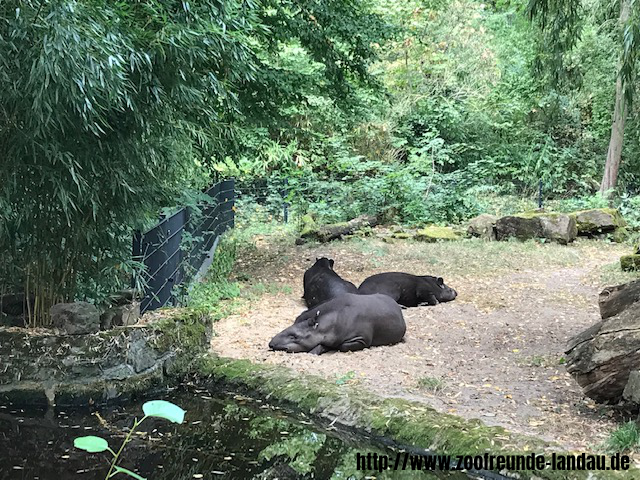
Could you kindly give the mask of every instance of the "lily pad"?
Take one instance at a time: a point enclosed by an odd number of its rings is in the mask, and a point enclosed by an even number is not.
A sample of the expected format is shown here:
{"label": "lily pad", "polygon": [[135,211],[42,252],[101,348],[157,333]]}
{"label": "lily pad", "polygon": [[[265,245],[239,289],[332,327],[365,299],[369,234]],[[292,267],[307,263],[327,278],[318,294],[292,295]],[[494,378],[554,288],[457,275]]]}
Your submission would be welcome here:
{"label": "lily pad", "polygon": [[143,406],[143,411],[145,415],[154,417],[163,418],[175,423],[182,423],[184,419],[185,411],[176,405],[170,402],[161,400],[147,401]]}
{"label": "lily pad", "polygon": [[84,450],[91,453],[96,453],[106,451],[109,447],[109,446],[106,440],[100,437],[94,436],[84,436],[82,437],[78,437],[74,439],[74,447]]}

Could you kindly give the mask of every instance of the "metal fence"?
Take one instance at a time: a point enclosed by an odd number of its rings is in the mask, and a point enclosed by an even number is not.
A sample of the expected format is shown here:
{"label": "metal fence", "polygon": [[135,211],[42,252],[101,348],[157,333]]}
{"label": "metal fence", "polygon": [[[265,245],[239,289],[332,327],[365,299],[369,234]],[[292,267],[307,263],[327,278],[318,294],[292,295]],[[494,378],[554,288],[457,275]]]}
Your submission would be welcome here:
{"label": "metal fence", "polygon": [[188,284],[210,263],[220,235],[234,226],[234,179],[214,184],[206,193],[212,200],[200,206],[200,211],[185,207],[173,214],[162,219],[160,223],[145,233],[139,233],[134,236],[133,251],[133,258],[145,264],[145,291],[141,303],[142,312],[170,305],[177,305]]}

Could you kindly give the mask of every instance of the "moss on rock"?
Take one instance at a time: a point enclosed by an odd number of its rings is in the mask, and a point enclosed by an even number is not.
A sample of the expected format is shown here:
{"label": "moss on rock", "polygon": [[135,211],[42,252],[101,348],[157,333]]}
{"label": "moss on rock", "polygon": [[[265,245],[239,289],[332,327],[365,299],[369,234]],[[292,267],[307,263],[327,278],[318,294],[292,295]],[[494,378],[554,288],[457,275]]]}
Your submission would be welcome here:
{"label": "moss on rock", "polygon": [[621,266],[622,271],[635,271],[640,270],[640,254],[634,254],[630,255],[622,256],[620,260]]}
{"label": "moss on rock", "polygon": [[[302,375],[280,366],[254,364],[246,360],[236,360],[207,356],[197,364],[197,374],[208,376],[213,383],[212,388],[231,388],[298,410],[327,422],[335,423],[392,440],[396,445],[423,448],[437,454],[461,455],[506,454],[519,454],[561,452],[559,446],[535,438],[509,432],[500,427],[489,427],[477,420],[468,420],[448,414],[440,413],[425,404],[399,399],[385,399],[355,386],[336,384],[315,376]],[[517,471],[518,479],[566,479],[566,472],[545,470],[541,471]],[[639,478],[640,473],[635,468],[621,475],[610,472],[604,472],[596,478]],[[571,478],[578,479],[593,478],[592,472],[572,472]]]}
{"label": "moss on rock", "polygon": [[408,239],[412,238],[412,235],[410,233],[404,232],[396,232],[391,235],[392,238],[399,239]]}
{"label": "moss on rock", "polygon": [[611,208],[600,208],[578,211],[574,213],[577,223],[577,227],[580,234],[588,234],[605,232],[614,230],[626,226],[626,222],[618,210]]}
{"label": "moss on rock", "polygon": [[303,238],[312,237],[317,231],[317,226],[315,220],[311,214],[306,214],[301,217],[302,226],[300,236]]}
{"label": "moss on rock", "polygon": [[616,243],[623,243],[627,241],[629,239],[630,235],[629,231],[624,227],[619,227],[614,230],[610,235],[611,240]]}
{"label": "moss on rock", "polygon": [[417,231],[415,237],[416,240],[431,242],[442,241],[446,241],[459,240],[460,236],[450,227],[428,226]]}
{"label": "moss on rock", "polygon": [[510,238],[516,238],[522,240],[526,240],[536,238],[543,238],[565,244],[572,242],[576,238],[577,234],[576,220],[574,215],[554,212],[529,211],[514,215],[505,216],[497,220],[496,225],[496,234],[498,240],[504,240]]}

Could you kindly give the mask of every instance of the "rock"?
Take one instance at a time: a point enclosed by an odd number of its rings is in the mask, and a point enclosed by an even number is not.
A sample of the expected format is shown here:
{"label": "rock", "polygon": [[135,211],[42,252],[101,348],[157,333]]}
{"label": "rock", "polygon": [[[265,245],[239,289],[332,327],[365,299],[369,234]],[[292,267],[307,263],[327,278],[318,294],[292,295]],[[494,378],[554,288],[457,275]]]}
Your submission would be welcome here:
{"label": "rock", "polygon": [[575,212],[576,221],[579,234],[586,235],[595,233],[608,232],[613,231],[617,228],[626,226],[626,223],[619,211],[617,209],[605,208],[592,209]]}
{"label": "rock", "polygon": [[599,322],[570,340],[566,351],[567,359],[566,369],[576,380],[583,389],[585,395],[599,402],[608,403],[616,403],[621,399],[631,372],[640,369],[640,302],[635,302],[623,311],[616,315]]}
{"label": "rock", "polygon": [[599,307],[602,320],[618,314],[636,302],[640,302],[640,280],[639,280],[616,286],[607,287],[599,294]]}
{"label": "rock", "polygon": [[140,302],[135,301],[129,304],[112,307],[106,310],[100,317],[100,328],[104,330],[118,326],[128,326],[136,324],[139,320],[141,315],[140,308]]}
{"label": "rock", "polygon": [[53,326],[71,335],[97,333],[100,329],[100,314],[95,306],[87,302],[75,302],[71,303],[63,303],[57,304],[51,307],[50,313]]}
{"label": "rock", "polygon": [[571,243],[577,237],[577,230],[575,217],[568,215],[557,213],[552,213],[526,212],[521,214],[502,217],[497,220],[496,225],[496,236],[498,240],[503,240],[514,237],[521,240],[525,240],[535,238],[545,238],[563,244]]}
{"label": "rock", "polygon": [[623,392],[623,399],[628,402],[635,405],[640,405],[640,371],[637,370],[630,372],[628,381]]}
{"label": "rock", "polygon": [[435,242],[441,240],[445,241],[458,240],[460,239],[459,235],[450,227],[429,226],[417,231],[415,237],[416,240],[431,242]]}
{"label": "rock", "polygon": [[494,215],[486,214],[482,214],[470,220],[467,230],[468,235],[481,238],[487,240],[496,240],[496,235],[495,228],[498,217]]}
{"label": "rock", "polygon": [[543,238],[558,242],[559,243],[565,245],[575,240],[578,233],[575,217],[569,215],[553,214],[547,215],[540,215],[539,218],[541,222]]}
{"label": "rock", "polygon": [[497,240],[505,240],[513,237],[521,240],[525,240],[533,238],[538,238],[542,237],[542,226],[539,219],[534,216],[530,217],[526,216],[512,215],[514,216],[506,216],[498,219],[496,223],[496,236]]}
{"label": "rock", "polygon": [[620,261],[621,265],[621,269],[624,271],[633,271],[640,270],[640,254],[635,254],[631,255],[626,255],[621,257]]}

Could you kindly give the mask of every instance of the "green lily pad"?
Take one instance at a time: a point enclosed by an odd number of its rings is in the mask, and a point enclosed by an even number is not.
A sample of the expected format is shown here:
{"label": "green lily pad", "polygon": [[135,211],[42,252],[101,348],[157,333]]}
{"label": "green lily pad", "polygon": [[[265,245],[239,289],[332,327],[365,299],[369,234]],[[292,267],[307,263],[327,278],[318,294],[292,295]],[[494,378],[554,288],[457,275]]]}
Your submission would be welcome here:
{"label": "green lily pad", "polygon": [[94,436],[84,436],[82,437],[78,437],[74,439],[74,447],[84,450],[91,453],[96,453],[106,451],[109,447],[109,446],[106,440],[100,437]]}
{"label": "green lily pad", "polygon": [[143,411],[146,416],[150,416],[167,419],[168,420],[175,423],[182,423],[184,419],[185,411],[176,405],[170,402],[161,400],[147,401],[143,406]]}

